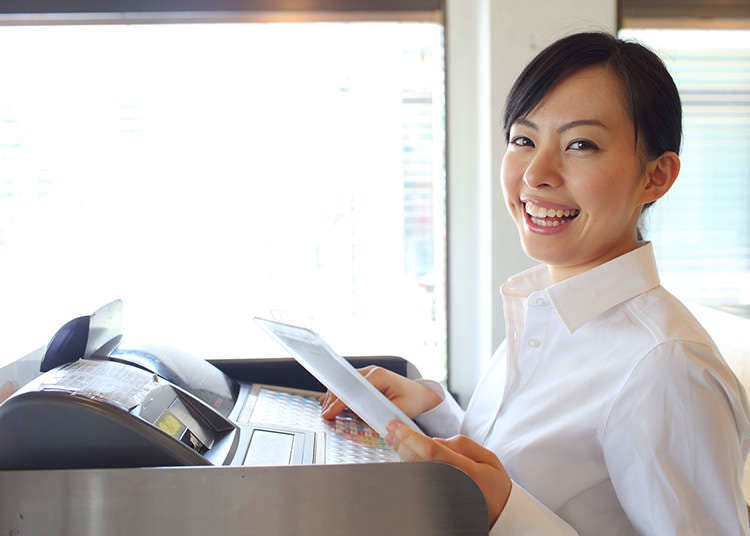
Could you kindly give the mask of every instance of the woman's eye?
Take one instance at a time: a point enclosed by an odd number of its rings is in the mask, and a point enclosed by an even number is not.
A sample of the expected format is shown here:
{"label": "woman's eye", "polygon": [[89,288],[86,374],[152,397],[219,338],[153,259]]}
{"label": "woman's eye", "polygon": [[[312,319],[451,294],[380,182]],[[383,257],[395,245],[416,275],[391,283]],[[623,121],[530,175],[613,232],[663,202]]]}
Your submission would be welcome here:
{"label": "woman's eye", "polygon": [[588,140],[575,140],[568,145],[568,149],[571,149],[577,151],[594,150],[598,150],[598,146],[592,142]]}
{"label": "woman's eye", "polygon": [[520,147],[533,147],[533,143],[528,137],[524,136],[517,136],[512,138],[510,142],[513,145]]}

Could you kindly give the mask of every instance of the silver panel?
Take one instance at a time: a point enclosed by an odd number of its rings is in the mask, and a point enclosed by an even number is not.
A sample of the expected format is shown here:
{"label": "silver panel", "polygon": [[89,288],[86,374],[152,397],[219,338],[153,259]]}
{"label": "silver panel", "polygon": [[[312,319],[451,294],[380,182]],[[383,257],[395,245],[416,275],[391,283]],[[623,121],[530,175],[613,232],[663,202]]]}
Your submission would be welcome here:
{"label": "silver panel", "polygon": [[0,535],[118,536],[145,535],[163,536],[208,535],[345,535],[380,536],[387,534],[419,536],[487,534],[487,515],[484,501],[476,485],[463,473],[449,466],[435,463],[388,463],[351,465],[272,467],[193,467],[171,468],[0,472]]}
{"label": "silver panel", "polygon": [[247,454],[243,463],[244,465],[263,466],[287,465],[291,462],[295,437],[294,433],[288,433],[258,429],[253,430]]}

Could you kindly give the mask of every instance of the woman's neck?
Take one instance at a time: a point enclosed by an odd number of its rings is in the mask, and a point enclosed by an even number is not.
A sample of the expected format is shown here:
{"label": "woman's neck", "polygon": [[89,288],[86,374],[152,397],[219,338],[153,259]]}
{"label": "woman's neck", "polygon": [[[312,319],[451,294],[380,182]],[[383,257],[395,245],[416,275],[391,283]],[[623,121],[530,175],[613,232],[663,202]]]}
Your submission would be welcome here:
{"label": "woman's neck", "polygon": [[586,263],[575,265],[547,265],[549,275],[550,283],[554,284],[583,273],[636,249],[647,242],[639,239],[630,243],[624,244],[605,253]]}

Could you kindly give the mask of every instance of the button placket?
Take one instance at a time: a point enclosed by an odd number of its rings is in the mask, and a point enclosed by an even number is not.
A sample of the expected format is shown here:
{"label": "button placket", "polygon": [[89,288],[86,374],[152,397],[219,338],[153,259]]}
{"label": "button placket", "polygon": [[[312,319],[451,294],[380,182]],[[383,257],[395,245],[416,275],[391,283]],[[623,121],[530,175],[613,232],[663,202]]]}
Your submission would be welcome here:
{"label": "button placket", "polygon": [[549,301],[544,292],[541,292],[532,296],[530,302],[537,307],[545,307],[549,305]]}
{"label": "button placket", "polygon": [[527,329],[523,330],[527,333],[526,345],[530,348],[535,349],[542,347],[542,339],[538,334],[543,331],[543,327],[546,322],[548,315],[544,310],[550,303],[542,293],[535,296],[531,296],[529,302],[532,306],[527,308]]}
{"label": "button placket", "polygon": [[542,358],[544,351],[544,336],[549,318],[550,311],[548,307],[549,301],[542,295],[531,295],[527,303],[526,322],[522,334],[519,356],[519,369],[520,383],[524,383],[531,377]]}

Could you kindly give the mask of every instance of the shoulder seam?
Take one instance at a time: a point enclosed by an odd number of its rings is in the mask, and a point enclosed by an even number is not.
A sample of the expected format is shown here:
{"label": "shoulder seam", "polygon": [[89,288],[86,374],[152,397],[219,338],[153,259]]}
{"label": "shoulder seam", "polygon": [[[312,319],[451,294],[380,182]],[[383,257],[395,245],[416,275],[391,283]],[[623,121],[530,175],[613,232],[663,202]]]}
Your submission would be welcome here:
{"label": "shoulder seam", "polygon": [[[709,335],[706,333],[708,339],[695,337],[689,338],[673,338],[669,337],[661,330],[657,330],[655,326],[650,325],[644,318],[642,311],[638,303],[638,299],[641,295],[630,300],[624,304],[628,314],[642,326],[646,330],[650,333],[654,340],[655,345],[670,341],[683,342],[688,342],[710,347],[712,342]],[[681,302],[678,302],[693,322],[697,322],[692,314],[685,307]]]}
{"label": "shoulder seam", "polygon": [[[662,342],[664,338],[660,332],[656,332],[642,317],[639,309],[636,304],[636,299],[631,299],[625,303],[626,311],[645,329],[651,334],[656,344]],[[651,348],[647,353],[651,352]]]}

